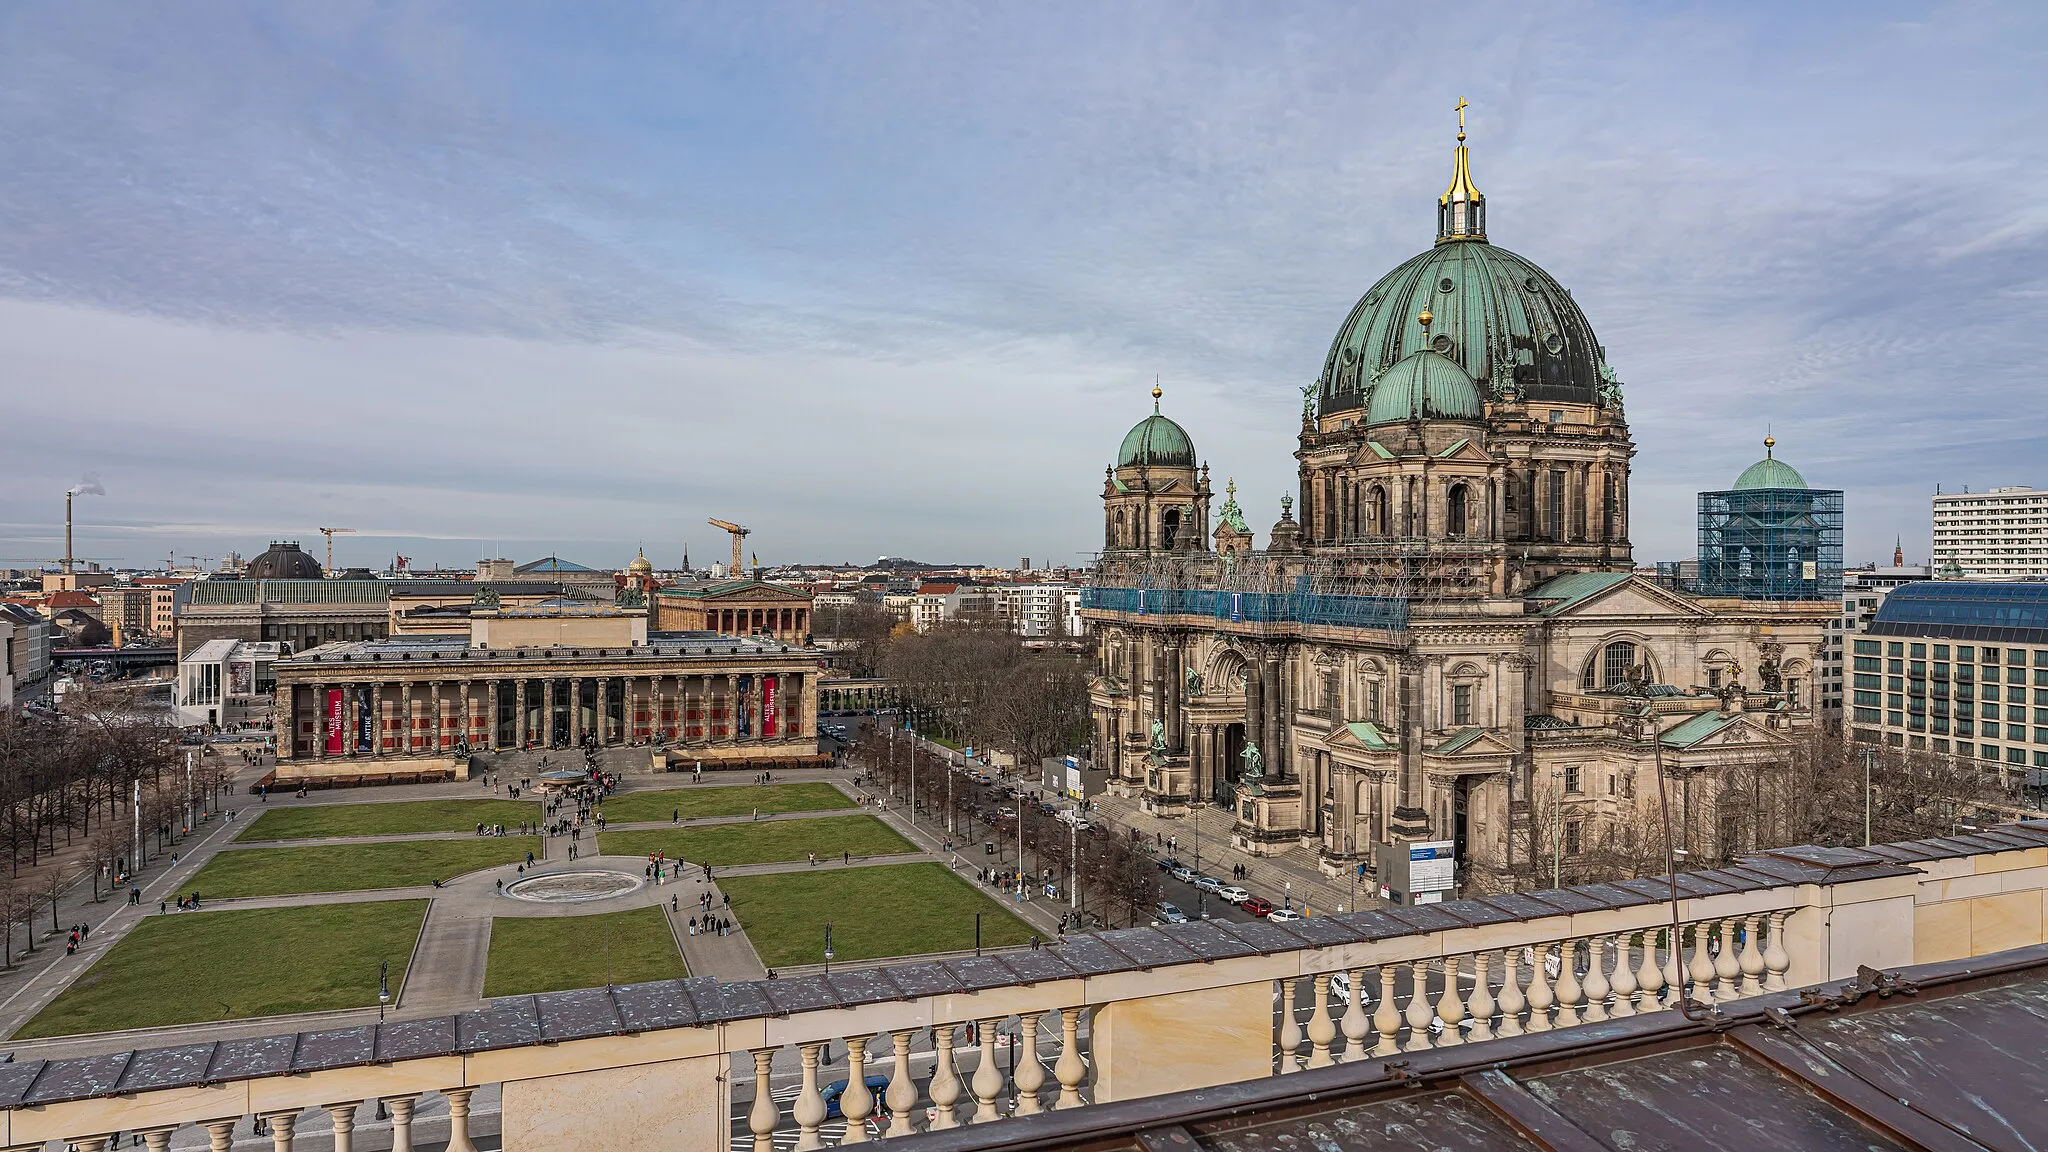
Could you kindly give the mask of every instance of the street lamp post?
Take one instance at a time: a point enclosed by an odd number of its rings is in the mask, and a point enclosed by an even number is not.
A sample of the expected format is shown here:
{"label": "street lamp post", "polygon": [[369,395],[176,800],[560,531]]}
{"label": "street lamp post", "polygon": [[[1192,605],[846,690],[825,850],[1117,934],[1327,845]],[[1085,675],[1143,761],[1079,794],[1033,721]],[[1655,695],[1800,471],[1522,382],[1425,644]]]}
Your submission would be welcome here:
{"label": "street lamp post", "polygon": [[1876,749],[1872,747],[1864,749],[1865,784],[1865,847],[1872,845],[1872,829],[1873,807],[1872,778]]}
{"label": "street lamp post", "polygon": [[143,841],[140,820],[140,781],[138,777],[133,783],[134,829],[134,855],[130,875],[139,874],[142,866]]}
{"label": "street lamp post", "polygon": [[1078,815],[1070,823],[1070,881],[1069,885],[1070,913],[1078,929],[1078,898],[1079,894],[1078,875],[1079,854],[1078,837]]}
{"label": "street lamp post", "polygon": [[1205,890],[1199,885],[1202,875],[1200,855],[1201,843],[1199,816],[1191,807],[1190,811],[1195,833],[1195,844],[1193,858],[1193,864],[1197,882],[1197,920],[1206,920]]}
{"label": "street lamp post", "polygon": [[1553,889],[1561,889],[1561,873],[1562,783],[1564,776],[1562,772],[1554,770],[1550,774],[1554,782],[1553,799]]}
{"label": "street lamp post", "polygon": [[193,766],[194,753],[188,749],[186,760],[186,787],[184,831],[189,834],[193,827],[194,814],[193,809]]}
{"label": "street lamp post", "polygon": [[378,995],[380,1024],[384,1021],[386,1009],[392,998],[388,983],[388,960],[380,962],[379,984]]}
{"label": "street lamp post", "polygon": [[823,955],[824,959],[824,973],[829,977],[830,964],[835,956],[832,938],[832,925],[830,921],[825,926]]}

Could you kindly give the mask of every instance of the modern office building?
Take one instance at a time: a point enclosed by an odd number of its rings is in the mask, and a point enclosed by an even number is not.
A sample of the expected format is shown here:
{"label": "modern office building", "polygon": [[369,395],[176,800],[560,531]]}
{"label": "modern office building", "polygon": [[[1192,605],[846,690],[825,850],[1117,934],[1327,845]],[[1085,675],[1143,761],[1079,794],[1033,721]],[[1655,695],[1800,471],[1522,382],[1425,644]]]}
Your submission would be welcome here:
{"label": "modern office building", "polygon": [[[1830,632],[1822,659],[1817,666],[1816,688],[1823,713],[1833,719],[1841,719],[1847,706],[1849,649],[1854,638],[1866,633],[1884,599],[1892,589],[1905,584],[1933,579],[1931,566],[1908,566],[1896,564],[1890,567],[1873,567],[1848,570],[1843,573],[1842,614],[1841,619],[1830,622]],[[1895,561],[1902,558],[1895,553]]]}
{"label": "modern office building", "polygon": [[2009,768],[2048,767],[2048,583],[2017,582],[1927,581],[1897,586],[1884,599],[1864,636],[1854,638],[1850,727],[1856,741],[1970,757]]}
{"label": "modern office building", "polygon": [[1981,493],[1937,494],[1932,498],[1934,563],[1939,568],[1958,569],[1966,577],[2048,577],[2048,491],[2024,486],[2003,486]]}

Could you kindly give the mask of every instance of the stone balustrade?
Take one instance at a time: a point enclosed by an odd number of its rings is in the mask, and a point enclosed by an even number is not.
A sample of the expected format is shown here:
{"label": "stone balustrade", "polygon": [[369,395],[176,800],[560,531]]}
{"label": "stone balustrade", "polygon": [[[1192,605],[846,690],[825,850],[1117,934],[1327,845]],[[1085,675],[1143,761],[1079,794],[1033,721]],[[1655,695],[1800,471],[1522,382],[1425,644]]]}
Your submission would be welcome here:
{"label": "stone balustrade", "polygon": [[[348,1149],[360,1102],[380,1099],[392,1116],[392,1147],[410,1149],[413,1111],[422,1098],[445,1097],[448,1148],[469,1149],[472,1095],[494,1087],[503,1147],[728,1148],[820,1147],[1255,1078],[1677,1009],[1682,995],[1702,1006],[1847,977],[1859,966],[1897,967],[2041,943],[2048,904],[2048,823],[2028,823],[1955,838],[1853,849],[1795,848],[1760,854],[1729,868],[1680,875],[1675,934],[1669,880],[1651,879],[1269,923],[1213,921],[1082,935],[1043,949],[733,983],[701,978],[503,999],[463,1015],[42,1061],[26,1050],[0,1066],[0,1148],[30,1148],[52,1139],[96,1151],[118,1132],[164,1149],[181,1126],[202,1128],[211,1147],[226,1150],[239,1119],[262,1116],[276,1152],[307,1144]],[[835,1117],[827,1089],[842,1080]]]}

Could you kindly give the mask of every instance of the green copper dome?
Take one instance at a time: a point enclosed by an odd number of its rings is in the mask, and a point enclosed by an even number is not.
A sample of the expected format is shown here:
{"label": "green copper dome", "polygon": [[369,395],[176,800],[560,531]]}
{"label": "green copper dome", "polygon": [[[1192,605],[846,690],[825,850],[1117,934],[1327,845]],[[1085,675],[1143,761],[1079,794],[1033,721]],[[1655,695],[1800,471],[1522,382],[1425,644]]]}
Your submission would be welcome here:
{"label": "green copper dome", "polygon": [[1124,438],[1118,456],[1117,467],[1177,467],[1194,468],[1196,464],[1195,450],[1186,432],[1176,423],[1156,412],[1140,421]]}
{"label": "green copper dome", "polygon": [[1738,491],[1769,489],[1806,489],[1808,485],[1797,471],[1789,465],[1774,458],[1775,439],[1767,437],[1765,443],[1767,451],[1766,458],[1751,465],[1738,477],[1734,489]]}
{"label": "green copper dome", "polygon": [[1485,412],[1480,392],[1468,374],[1447,356],[1433,351],[1420,351],[1401,359],[1373,386],[1365,419],[1366,426],[1418,419],[1482,420]]}

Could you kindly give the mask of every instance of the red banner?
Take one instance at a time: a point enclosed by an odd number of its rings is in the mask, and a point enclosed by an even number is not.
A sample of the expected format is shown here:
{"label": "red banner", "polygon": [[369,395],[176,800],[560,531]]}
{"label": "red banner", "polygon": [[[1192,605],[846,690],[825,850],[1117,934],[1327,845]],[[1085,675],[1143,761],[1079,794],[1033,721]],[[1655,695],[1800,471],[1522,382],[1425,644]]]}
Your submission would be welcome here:
{"label": "red banner", "polygon": [[775,737],[778,733],[778,676],[764,676],[762,680],[763,692],[763,702],[761,724],[762,737],[766,738]]}
{"label": "red banner", "polygon": [[345,714],[344,693],[338,689],[329,689],[327,693],[326,710],[326,752],[337,756],[344,751],[344,718]]}

